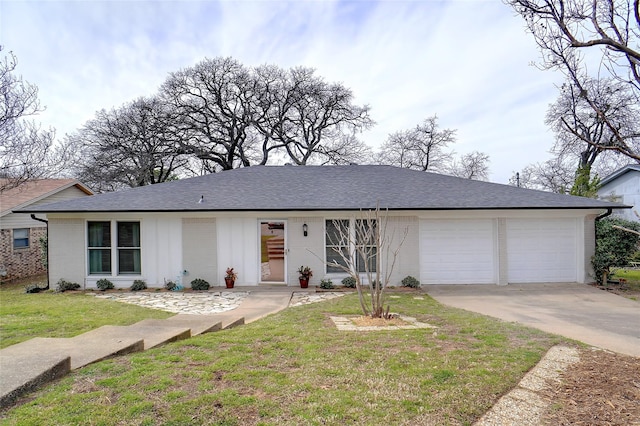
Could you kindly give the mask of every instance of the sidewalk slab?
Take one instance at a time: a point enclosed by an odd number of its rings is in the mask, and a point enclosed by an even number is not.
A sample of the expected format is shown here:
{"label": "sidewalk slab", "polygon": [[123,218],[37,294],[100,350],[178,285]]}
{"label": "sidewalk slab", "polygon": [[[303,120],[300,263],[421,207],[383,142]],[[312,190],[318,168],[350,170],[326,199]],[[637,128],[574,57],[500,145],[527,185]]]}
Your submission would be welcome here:
{"label": "sidewalk slab", "polygon": [[217,315],[180,314],[174,316],[163,320],[144,320],[144,324],[153,324],[157,322],[163,322],[170,325],[188,328],[191,330],[191,336],[195,336],[201,334],[221,330],[222,326],[221,320],[217,318]]}
{"label": "sidewalk slab", "polygon": [[31,351],[35,354],[43,353],[60,356],[67,356],[71,358],[70,369],[74,370],[89,364],[95,362],[114,356],[135,352],[142,351],[144,347],[143,339],[133,338],[116,334],[111,330],[101,331],[102,327],[90,332],[71,338],[34,338],[20,344],[27,350]]}
{"label": "sidewalk slab", "polygon": [[44,384],[66,375],[71,369],[70,356],[33,352],[31,346],[18,344],[7,348],[0,350],[0,371],[2,371],[2,380],[0,380],[0,409],[9,406],[22,395],[36,389]]}
{"label": "sidewalk slab", "polygon": [[240,306],[233,311],[245,317],[245,323],[250,323],[265,317],[269,315],[283,310],[288,307],[293,293],[294,289],[287,289],[283,288],[282,290],[274,289],[270,291],[256,291],[252,292],[245,298]]}
{"label": "sidewalk slab", "polygon": [[[127,336],[144,340],[144,350],[156,347],[165,343],[171,342],[184,339],[191,337],[191,332],[189,328],[176,326],[169,323],[165,323],[156,325],[150,324],[146,324],[142,322],[120,328],[120,333]],[[104,326],[107,327],[119,327],[117,326]]]}

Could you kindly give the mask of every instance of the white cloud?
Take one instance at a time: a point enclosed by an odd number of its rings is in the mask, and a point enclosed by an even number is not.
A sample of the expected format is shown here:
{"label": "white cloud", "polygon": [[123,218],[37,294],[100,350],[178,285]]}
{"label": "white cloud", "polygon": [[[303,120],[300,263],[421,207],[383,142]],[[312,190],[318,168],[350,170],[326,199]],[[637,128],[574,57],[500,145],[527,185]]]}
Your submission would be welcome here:
{"label": "white cloud", "polygon": [[545,160],[553,139],[543,122],[547,106],[557,96],[553,85],[561,76],[543,72],[527,65],[539,55],[530,36],[524,33],[524,24],[508,7],[497,1],[297,1],[152,1],[92,2],[42,1],[22,2],[4,1],[0,6],[0,39],[7,49],[15,52],[20,62],[19,69],[26,79],[39,86],[41,102],[49,108],[39,118],[44,124],[56,127],[59,135],[76,130],[99,109],[115,107],[137,97],[152,94],[171,72],[194,64],[205,57],[232,56],[249,66],[272,62],[284,67],[302,65],[317,68],[317,74],[331,81],[340,81],[353,90],[357,102],[369,104],[377,125],[362,138],[376,147],[392,132],[414,126],[429,115],[438,114],[442,127],[458,129],[457,152],[480,150],[491,155],[492,180],[505,183],[513,172],[531,162]]}

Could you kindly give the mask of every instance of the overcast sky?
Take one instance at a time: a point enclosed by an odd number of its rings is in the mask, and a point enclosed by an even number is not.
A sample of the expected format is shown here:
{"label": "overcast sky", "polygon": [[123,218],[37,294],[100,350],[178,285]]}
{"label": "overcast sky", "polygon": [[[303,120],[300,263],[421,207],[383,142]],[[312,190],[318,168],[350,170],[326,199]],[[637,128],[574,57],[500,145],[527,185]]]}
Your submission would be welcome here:
{"label": "overcast sky", "polygon": [[117,107],[137,97],[154,93],[170,72],[188,67],[207,57],[232,56],[246,65],[275,64],[286,68],[299,65],[317,68],[317,74],[329,81],[338,81],[352,89],[357,104],[369,104],[376,126],[359,137],[370,145],[377,148],[391,132],[410,128],[436,113],[442,128],[457,129],[456,151],[460,154],[476,150],[489,154],[492,181],[502,183],[529,163],[546,160],[554,138],[544,123],[545,110],[558,94],[554,84],[562,82],[561,75],[540,71],[529,64],[540,56],[530,35],[524,31],[524,22],[499,0],[327,1],[26,1],[0,0],[0,43],[18,56],[18,73],[40,88],[40,101],[48,108],[37,120],[57,129],[58,138],[77,129],[99,109]]}

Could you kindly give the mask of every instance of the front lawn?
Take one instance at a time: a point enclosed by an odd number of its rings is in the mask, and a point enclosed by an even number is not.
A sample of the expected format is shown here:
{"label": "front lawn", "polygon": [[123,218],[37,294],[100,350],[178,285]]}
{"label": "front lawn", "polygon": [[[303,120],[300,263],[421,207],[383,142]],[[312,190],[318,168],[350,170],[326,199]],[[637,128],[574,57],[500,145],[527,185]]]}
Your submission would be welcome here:
{"label": "front lawn", "polygon": [[166,318],[175,314],[96,298],[83,292],[73,292],[57,293],[50,291],[32,294],[23,293],[25,286],[35,282],[41,287],[46,286],[46,278],[41,278],[0,285],[0,349],[36,337],[71,337],[94,329],[104,325],[129,325],[146,318]]}
{"label": "front lawn", "polygon": [[617,279],[621,278],[626,279],[628,284],[636,286],[640,289],[640,269],[624,268],[614,268],[612,278]]}
{"label": "front lawn", "polygon": [[[441,305],[426,295],[417,293],[398,293],[399,298],[391,299],[392,309],[439,327],[435,330],[416,330],[353,332],[338,331],[329,319],[330,315],[359,314],[357,296],[350,295],[320,303],[292,308],[253,323],[233,329],[199,336],[151,350],[90,365],[31,395],[22,404],[2,414],[0,421],[8,425],[52,424],[135,425],[333,425],[354,424],[361,425],[472,424],[537,363],[549,347],[563,340],[558,337]],[[100,299],[95,315],[104,316],[107,310],[99,311]],[[85,295],[80,301],[94,300]]]}

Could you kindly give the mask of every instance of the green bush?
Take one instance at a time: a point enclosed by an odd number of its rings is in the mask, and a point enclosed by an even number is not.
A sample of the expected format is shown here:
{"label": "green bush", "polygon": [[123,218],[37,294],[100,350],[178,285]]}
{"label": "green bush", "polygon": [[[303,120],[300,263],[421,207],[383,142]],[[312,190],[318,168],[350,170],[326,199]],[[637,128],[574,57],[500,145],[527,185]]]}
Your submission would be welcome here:
{"label": "green bush", "polygon": [[106,279],[101,279],[96,282],[96,284],[97,288],[101,291],[105,291],[109,289],[115,289],[114,285],[110,280]]}
{"label": "green bush", "polygon": [[325,289],[333,289],[335,288],[331,279],[322,279],[320,283],[320,288]]}
{"label": "green bush", "polygon": [[81,287],[79,284],[72,282],[67,281],[62,278],[57,282],[55,291],[58,292],[62,292],[80,289]]}
{"label": "green bush", "polygon": [[356,281],[354,277],[350,276],[345,278],[341,280],[341,282],[344,287],[351,288],[356,288]]}
{"label": "green bush", "polygon": [[208,290],[210,286],[210,285],[206,280],[199,278],[195,279],[191,281],[191,286],[193,290]]}
{"label": "green bush", "polygon": [[606,284],[609,275],[611,267],[622,267],[627,265],[636,250],[639,237],[638,235],[615,227],[613,226],[618,226],[636,231],[640,231],[640,224],[613,217],[609,217],[596,222],[596,248],[594,256],[592,258],[592,264],[597,281]]}
{"label": "green bush", "polygon": [[177,284],[173,281],[169,280],[171,281],[166,281],[164,286],[166,290],[174,290],[177,286]]}
{"label": "green bush", "polygon": [[147,289],[146,281],[137,279],[136,281],[135,279],[130,289],[132,291],[139,291]]}
{"label": "green bush", "polygon": [[420,283],[417,279],[412,276],[408,276],[403,279],[402,279],[401,283],[403,287],[418,288],[420,287]]}

